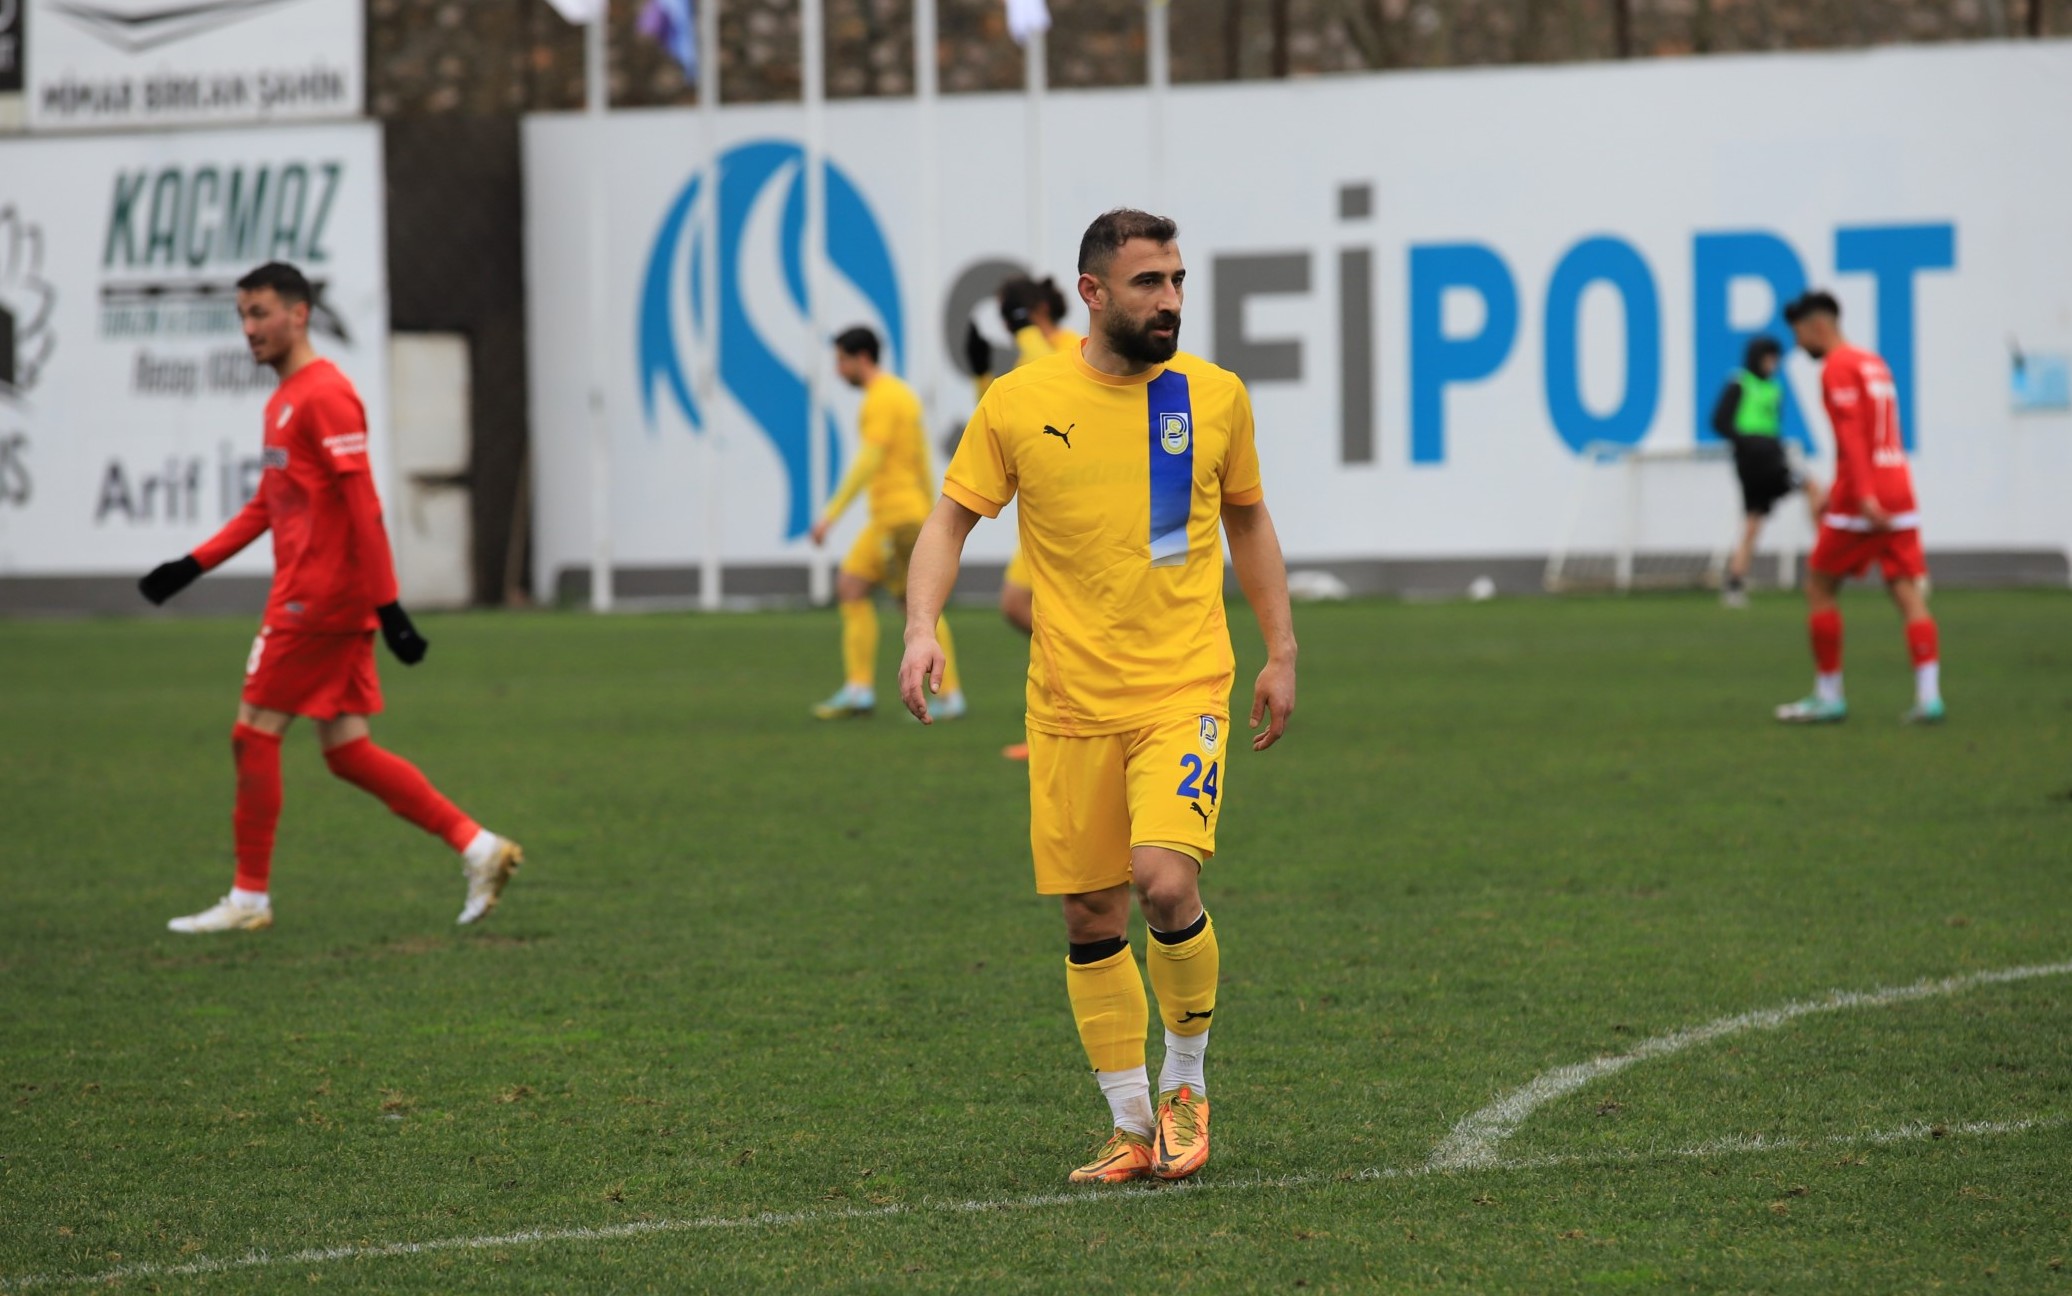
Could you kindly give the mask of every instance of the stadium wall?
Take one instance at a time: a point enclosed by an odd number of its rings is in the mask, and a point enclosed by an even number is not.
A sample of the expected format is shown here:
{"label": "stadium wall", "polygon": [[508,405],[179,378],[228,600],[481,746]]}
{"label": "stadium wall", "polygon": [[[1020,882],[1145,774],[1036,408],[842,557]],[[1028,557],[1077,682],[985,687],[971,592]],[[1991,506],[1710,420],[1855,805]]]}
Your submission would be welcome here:
{"label": "stadium wall", "polygon": [[[1060,93],[1048,103],[1039,189],[1019,96],[946,99],[935,127],[943,182],[926,284],[916,106],[910,101],[843,102],[825,110],[830,233],[824,254],[805,257],[798,217],[801,110],[771,105],[722,109],[718,398],[706,403],[694,379],[712,329],[692,309],[698,182],[713,151],[699,117],[681,109],[618,115],[601,127],[564,115],[528,118],[524,133],[532,402],[537,445],[536,590],[579,590],[590,551],[585,223],[594,161],[609,213],[605,387],[612,448],[611,546],[626,581],[649,594],[689,595],[708,537],[716,536],[734,593],[802,589],[816,489],[805,432],[805,375],[812,372],[831,405],[837,480],[855,404],[808,333],[807,285],[821,294],[820,335],[861,320],[887,334],[891,366],[918,379],[945,440],[973,403],[952,343],[999,266],[1022,264],[1041,226],[1041,271],[1068,278],[1080,229],[1100,209],[1127,202],[1174,213],[1192,272],[1183,345],[1238,370],[1252,384],[1267,482],[1294,562],[1343,566],[1367,585],[1457,562],[1526,574],[1558,541],[1582,450],[1602,441],[1658,449],[1697,443],[1709,403],[1752,332],[1778,328],[1777,306],[1806,283],[1835,289],[1854,337],[1885,352],[1898,378],[1933,551],[1971,556],[1952,570],[2063,578],[2072,529],[2072,412],[2014,412],[2012,345],[2043,362],[2072,352],[2072,176],[2053,164],[2059,123],[2072,119],[2072,43],[2052,43],[1567,68],[1437,73],[1175,89],[1158,145],[1144,92]],[[1810,363],[1791,360],[1792,426],[1822,473],[1833,462]],[[1705,550],[1730,518],[1691,515],[1669,539]],[[1006,557],[1011,527],[981,526],[971,550],[981,565]]]}

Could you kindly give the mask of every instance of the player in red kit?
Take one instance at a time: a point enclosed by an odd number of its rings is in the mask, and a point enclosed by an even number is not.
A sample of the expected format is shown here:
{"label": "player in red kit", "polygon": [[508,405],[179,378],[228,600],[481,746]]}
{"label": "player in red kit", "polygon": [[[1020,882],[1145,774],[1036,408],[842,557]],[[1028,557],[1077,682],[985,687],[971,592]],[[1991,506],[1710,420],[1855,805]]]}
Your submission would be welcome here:
{"label": "player in red kit", "polygon": [[1814,694],[1776,709],[1777,719],[1790,723],[1835,723],[1847,718],[1841,666],[1842,624],[1837,595],[1843,582],[1877,565],[1902,616],[1916,677],[1916,701],[1904,718],[1911,723],[1940,723],[1946,714],[1940,693],[1937,627],[1927,607],[1925,560],[1919,532],[1919,515],[1901,435],[1896,388],[1886,364],[1877,355],[1849,344],[1839,328],[1840,307],[1832,295],[1814,290],[1786,306],[1785,315],[1801,348],[1822,364],[1822,397],[1833,427],[1838,463],[1808,567],[1809,630],[1817,670]]}
{"label": "player in red kit", "polygon": [[260,632],[252,647],[232,742],[238,784],[233,819],[237,871],[232,892],[206,911],[170,921],[170,930],[187,933],[264,929],[273,923],[268,888],[275,831],[282,804],[281,737],[298,715],[314,720],[327,765],[339,777],[380,798],[393,812],[442,839],[463,857],[468,894],[458,922],[471,924],[490,913],[523,854],[516,844],[483,829],[438,792],[415,766],[373,744],[367,718],[383,708],[372,645],[376,628],[406,666],[422,661],[428,647],[400,605],[391,554],[369,468],[366,414],[352,385],[330,361],[318,358],[307,337],[312,289],[299,269],[270,262],[238,281],[237,309],[254,359],[278,373],[280,383],[266,407],[262,475],[256,494],[221,531],[187,556],[161,565],[138,582],[143,595],[158,605],[271,529],[276,569]]}

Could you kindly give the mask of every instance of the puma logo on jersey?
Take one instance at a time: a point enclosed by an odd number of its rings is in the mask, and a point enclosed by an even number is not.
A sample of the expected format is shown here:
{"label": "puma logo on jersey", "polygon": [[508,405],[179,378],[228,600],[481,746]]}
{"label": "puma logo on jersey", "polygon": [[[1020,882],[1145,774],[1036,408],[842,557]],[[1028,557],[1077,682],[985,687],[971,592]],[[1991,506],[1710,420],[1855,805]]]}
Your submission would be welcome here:
{"label": "puma logo on jersey", "polygon": [[1057,437],[1063,441],[1067,449],[1071,449],[1070,434],[1076,427],[1076,422],[1067,427],[1063,432],[1047,424],[1043,428],[1043,434]]}
{"label": "puma logo on jersey", "polygon": [[1205,828],[1208,827],[1210,820],[1210,815],[1200,804],[1199,800],[1194,800],[1190,802],[1190,808],[1202,818]]}

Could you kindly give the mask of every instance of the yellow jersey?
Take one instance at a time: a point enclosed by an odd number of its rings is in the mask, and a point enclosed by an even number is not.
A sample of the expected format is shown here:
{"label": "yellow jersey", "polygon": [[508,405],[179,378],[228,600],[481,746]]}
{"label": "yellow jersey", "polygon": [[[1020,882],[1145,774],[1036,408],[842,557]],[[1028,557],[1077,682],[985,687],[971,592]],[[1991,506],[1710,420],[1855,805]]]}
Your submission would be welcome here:
{"label": "yellow jersey", "polygon": [[1235,374],[1186,353],[1146,373],[1123,379],[1096,371],[1075,348],[1020,367],[995,380],[971,418],[946,476],[943,493],[961,505],[990,518],[1019,496],[1019,541],[1032,580],[1034,625],[1027,693],[1029,728],[1058,736],[1093,736],[1127,731],[1177,713],[1225,714],[1235,669],[1223,602],[1222,506],[1263,500],[1249,396]]}
{"label": "yellow jersey", "polygon": [[859,414],[859,434],[863,445],[882,447],[883,460],[869,482],[869,508],[872,522],[885,528],[924,522],[931,509],[934,489],[921,401],[911,387],[893,374],[881,372],[866,388]]}
{"label": "yellow jersey", "polygon": [[1081,335],[1069,329],[1057,328],[1047,339],[1040,328],[1033,325],[1026,325],[1015,332],[1014,337],[1018,353],[1017,366],[1028,364],[1060,352],[1078,350],[1083,340]]}

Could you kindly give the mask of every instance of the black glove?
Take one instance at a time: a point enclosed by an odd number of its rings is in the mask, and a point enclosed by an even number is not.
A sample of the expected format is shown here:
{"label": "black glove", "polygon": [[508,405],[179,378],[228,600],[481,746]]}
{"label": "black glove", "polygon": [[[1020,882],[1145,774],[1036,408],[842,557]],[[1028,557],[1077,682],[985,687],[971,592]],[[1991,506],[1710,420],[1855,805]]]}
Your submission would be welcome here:
{"label": "black glove", "polygon": [[188,555],[159,565],[139,580],[138,587],[143,596],[155,605],[162,605],[202,575],[204,570],[194,556]]}
{"label": "black glove", "polygon": [[393,602],[376,609],[384,639],[393,655],[405,665],[415,665],[423,660],[428,650],[428,643],[419,633],[400,603]]}
{"label": "black glove", "polygon": [[993,348],[973,323],[968,321],[964,339],[965,358],[970,372],[974,378],[991,373],[993,368]]}

